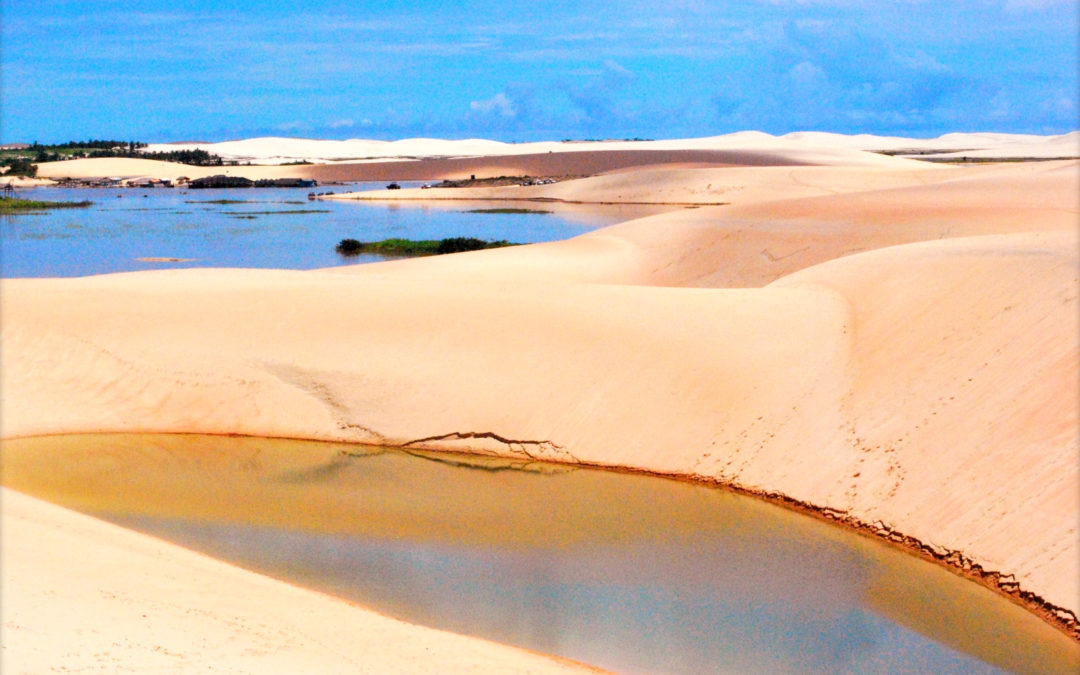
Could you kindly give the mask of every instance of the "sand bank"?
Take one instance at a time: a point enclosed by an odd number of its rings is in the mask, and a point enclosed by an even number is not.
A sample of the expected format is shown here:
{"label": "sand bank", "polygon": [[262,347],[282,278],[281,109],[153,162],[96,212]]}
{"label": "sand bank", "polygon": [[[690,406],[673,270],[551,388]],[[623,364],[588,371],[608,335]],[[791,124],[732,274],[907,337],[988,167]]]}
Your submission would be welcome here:
{"label": "sand bank", "polygon": [[7,674],[65,671],[108,672],[350,673],[365,672],[593,672],[575,664],[479,640],[407,624],[328,597],[248,572],[154,539],[3,489],[0,493],[3,509],[2,589],[3,645],[0,667]]}
{"label": "sand bank", "polygon": [[417,188],[335,193],[324,198],[333,199],[383,201],[403,201],[476,200],[619,204],[727,205],[770,201],[932,183],[969,175],[951,167],[886,159],[887,166],[716,166],[682,163],[658,164],[610,170],[588,177],[542,185],[524,185],[504,187]]}
{"label": "sand bank", "polygon": [[50,186],[56,183],[48,178],[32,178],[21,176],[0,176],[0,186],[10,186],[17,189],[22,188],[29,188]]}
{"label": "sand bank", "polygon": [[1004,582],[1059,608],[1062,620],[1080,610],[1078,392],[1077,260],[1080,177],[1076,161],[979,167],[858,169],[681,167],[624,172],[544,188],[572,191],[583,201],[649,193],[651,185],[689,192],[722,180],[732,205],[680,210],[607,228],[563,242],[323,271],[171,270],[75,279],[5,280],[0,289],[3,336],[0,425],[5,437],[62,432],[131,431],[235,433],[458,449],[632,468],[714,481],[800,501],[841,517],[914,537],[936,555],[1005,574]]}

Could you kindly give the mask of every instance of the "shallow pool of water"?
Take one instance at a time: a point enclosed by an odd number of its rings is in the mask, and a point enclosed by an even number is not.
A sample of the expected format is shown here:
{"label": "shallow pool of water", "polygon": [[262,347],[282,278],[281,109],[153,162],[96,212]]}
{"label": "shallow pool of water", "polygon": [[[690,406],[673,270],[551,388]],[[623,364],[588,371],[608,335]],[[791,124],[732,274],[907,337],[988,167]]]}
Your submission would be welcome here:
{"label": "shallow pool of water", "polygon": [[[438,239],[458,236],[529,243],[566,239],[603,226],[676,207],[473,202],[431,202],[402,204],[329,200],[307,201],[308,189],[260,188],[238,189],[90,189],[35,188],[20,191],[18,197],[46,201],[93,201],[90,207],[0,216],[0,277],[61,277],[178,267],[233,267],[311,269],[384,260],[374,255],[342,257],[334,249],[346,237],[370,242],[389,238]],[[384,188],[382,184],[362,183],[316,189],[338,191]],[[511,206],[522,212],[497,212],[497,206]]]}
{"label": "shallow pool of water", "polygon": [[620,672],[998,672],[1077,672],[1080,646],[1033,615],[992,592],[883,543],[761,501],[714,488],[658,478],[538,463],[310,442],[224,437],[149,435],[66,436],[5,441],[0,452],[3,484],[285,580],[346,598],[405,620],[563,656]]}

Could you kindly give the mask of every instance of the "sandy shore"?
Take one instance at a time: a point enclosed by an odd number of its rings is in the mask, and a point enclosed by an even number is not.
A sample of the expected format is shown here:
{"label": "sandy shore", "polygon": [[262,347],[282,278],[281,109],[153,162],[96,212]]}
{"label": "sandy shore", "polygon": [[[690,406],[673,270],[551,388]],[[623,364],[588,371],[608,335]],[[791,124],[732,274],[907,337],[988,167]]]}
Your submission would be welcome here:
{"label": "sandy shore", "polygon": [[[3,335],[0,424],[4,437],[67,432],[128,431],[234,433],[460,449],[634,468],[713,481],[793,500],[898,539],[902,534],[945,562],[1003,574],[988,580],[1057,611],[1063,626],[1080,608],[1080,493],[1077,270],[1080,166],[1076,161],[945,167],[852,151],[786,154],[769,145],[767,165],[731,166],[729,161],[613,166],[591,179],[500,192],[569,201],[663,201],[710,204],[628,222],[562,242],[323,271],[179,270],[72,279],[5,280],[0,288]],[[44,631],[44,599],[57,577],[35,577],[29,536],[7,526],[11,508],[47,509],[4,496],[5,569],[26,569],[21,585],[37,589],[4,604],[5,621]],[[50,510],[49,534],[81,548],[87,520]],[[504,169],[522,157],[469,159]],[[501,193],[460,189],[460,197],[493,199]],[[47,659],[48,645],[40,641],[25,659]],[[129,587],[134,597],[158,598],[146,587]]]}
{"label": "sandy shore", "polygon": [[186,550],[4,489],[1,493],[3,509],[3,649],[0,666],[5,674],[75,671],[110,673],[122,672],[339,673],[376,672],[590,672],[582,666],[475,639],[407,624],[320,594],[295,587],[230,566]]}
{"label": "sandy shore", "polygon": [[0,176],[0,186],[5,187],[10,186],[17,189],[22,188],[31,188],[55,185],[55,181],[45,178],[31,178],[19,176]]}

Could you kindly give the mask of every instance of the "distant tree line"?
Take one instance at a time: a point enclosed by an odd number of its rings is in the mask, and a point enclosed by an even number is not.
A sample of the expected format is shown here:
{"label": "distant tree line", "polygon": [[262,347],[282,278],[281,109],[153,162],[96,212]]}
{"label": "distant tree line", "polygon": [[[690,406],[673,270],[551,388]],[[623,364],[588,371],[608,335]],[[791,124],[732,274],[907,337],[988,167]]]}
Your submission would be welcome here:
{"label": "distant tree line", "polygon": [[210,153],[202,149],[184,150],[160,152],[142,152],[136,156],[151,159],[174,162],[190,165],[201,166],[219,166],[223,165],[223,161],[221,157]]}
{"label": "distant tree line", "polygon": [[[200,149],[157,152],[146,152],[141,149],[148,147],[147,143],[135,141],[95,140],[87,140],[44,145],[36,142],[24,149],[5,151],[0,158],[0,166],[12,166],[11,172],[16,171],[10,161],[25,159],[32,163],[52,162],[80,158],[98,158],[117,157],[144,158],[200,166],[222,166],[224,162],[221,157]],[[19,162],[18,166],[23,168],[23,163]],[[29,169],[19,168],[24,171]]]}
{"label": "distant tree line", "polygon": [[122,150],[126,147],[129,152],[133,153],[140,148],[147,147],[147,143],[135,141],[101,140],[91,140],[82,141],[69,141],[64,143],[44,145],[35,142],[30,146],[29,150],[33,152],[46,150],[67,149],[88,149],[111,150]]}

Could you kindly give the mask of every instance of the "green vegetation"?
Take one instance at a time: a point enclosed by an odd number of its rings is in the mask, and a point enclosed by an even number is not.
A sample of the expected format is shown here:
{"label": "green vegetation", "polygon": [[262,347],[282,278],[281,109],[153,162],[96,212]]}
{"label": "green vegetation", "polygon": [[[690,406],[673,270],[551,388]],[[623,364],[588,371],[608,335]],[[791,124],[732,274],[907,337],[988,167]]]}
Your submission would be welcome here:
{"label": "green vegetation", "polygon": [[148,144],[134,141],[100,140],[86,140],[44,145],[35,142],[26,147],[0,151],[0,163],[13,159],[27,160],[36,163],[91,157],[137,156],[137,151]]}
{"label": "green vegetation", "polygon": [[222,166],[225,162],[221,157],[200,149],[162,152],[143,152],[126,156],[172,162],[196,166]]}
{"label": "green vegetation", "polygon": [[251,200],[218,199],[212,200],[185,200],[184,203],[189,204],[215,204],[222,205],[252,203],[258,203],[257,201]]}
{"label": "green vegetation", "polygon": [[88,149],[111,150],[119,148],[127,148],[133,152],[138,149],[147,146],[146,143],[134,141],[106,140],[91,140],[82,141],[71,141],[59,144],[47,145],[42,145],[35,142],[30,147],[31,150],[46,148],[60,150],[67,150],[80,151]]}
{"label": "green vegetation", "polygon": [[16,176],[36,177],[38,168],[30,159],[19,157],[13,157],[5,156],[0,158],[0,167],[7,167],[8,171],[3,175]]}
{"label": "green vegetation", "polygon": [[22,213],[40,212],[47,209],[66,208],[84,208],[91,205],[92,201],[68,202],[42,201],[15,198],[0,198],[0,215],[8,215]]}
{"label": "green vegetation", "polygon": [[297,209],[293,210],[278,210],[256,211],[243,211],[233,212],[237,215],[249,215],[253,216],[260,215],[302,214],[325,213],[329,213],[331,210],[309,209]]}
{"label": "green vegetation", "polygon": [[535,209],[521,208],[494,208],[490,209],[474,209],[466,211],[466,213],[489,214],[548,214],[552,213],[551,211]]}
{"label": "green vegetation", "polygon": [[11,175],[36,175],[36,166],[33,173],[15,173],[13,162],[19,162],[20,167],[25,164],[32,166],[37,163],[83,158],[122,157],[152,159],[198,166],[219,166],[225,164],[221,157],[200,149],[159,152],[146,152],[141,149],[147,147],[147,143],[135,141],[97,140],[86,140],[44,145],[35,142],[24,148],[9,149],[0,151],[0,166],[12,166]]}
{"label": "green vegetation", "polygon": [[337,253],[348,256],[364,253],[393,256],[420,256],[437,255],[518,245],[504,240],[490,242],[474,238],[455,237],[438,240],[413,240],[393,238],[374,242],[361,242],[355,239],[343,239],[336,247]]}

